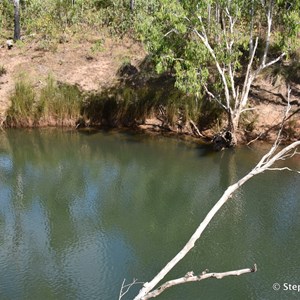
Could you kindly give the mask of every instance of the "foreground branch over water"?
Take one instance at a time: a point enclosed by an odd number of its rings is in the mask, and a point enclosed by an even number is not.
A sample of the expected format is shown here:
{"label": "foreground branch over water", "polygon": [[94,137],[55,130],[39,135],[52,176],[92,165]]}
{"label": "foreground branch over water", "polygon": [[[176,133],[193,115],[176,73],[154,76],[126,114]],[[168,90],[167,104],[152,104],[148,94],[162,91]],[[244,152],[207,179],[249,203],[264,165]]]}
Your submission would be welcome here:
{"label": "foreground branch over water", "polygon": [[194,273],[193,272],[189,272],[183,277],[176,279],[168,281],[153,291],[147,294],[143,299],[144,300],[148,299],[153,298],[159,295],[164,291],[169,288],[173,286],[182,284],[184,283],[200,281],[210,278],[221,279],[228,276],[239,276],[247,273],[256,272],[257,268],[256,264],[255,263],[253,268],[249,268],[219,273],[206,273],[206,271],[199,275],[194,275]]}
{"label": "foreground branch over water", "polygon": [[[222,196],[209,212],[189,240],[173,259],[169,261],[163,269],[149,282],[145,283],[139,293],[133,300],[143,300],[155,297],[167,288],[175,284],[166,283],[156,290],[151,292],[155,287],[173,268],[178,262],[182,260],[189,251],[194,247],[196,242],[200,237],[212,219],[226,202],[230,199],[235,191],[254,176],[269,170],[275,170],[271,168],[273,164],[280,160],[284,160],[298,154],[297,149],[300,145],[300,141],[295,142],[278,151],[280,140],[278,138],[268,153],[265,154],[254,168],[246,175],[234,184],[228,187]],[[240,274],[248,273],[251,271],[243,272]],[[283,170],[285,168],[278,168],[279,170]],[[244,269],[248,271],[253,269]],[[178,279],[179,281],[183,281],[183,279]],[[198,280],[189,280],[193,282]],[[215,272],[210,274],[216,274]],[[192,279],[195,276],[191,276]]]}

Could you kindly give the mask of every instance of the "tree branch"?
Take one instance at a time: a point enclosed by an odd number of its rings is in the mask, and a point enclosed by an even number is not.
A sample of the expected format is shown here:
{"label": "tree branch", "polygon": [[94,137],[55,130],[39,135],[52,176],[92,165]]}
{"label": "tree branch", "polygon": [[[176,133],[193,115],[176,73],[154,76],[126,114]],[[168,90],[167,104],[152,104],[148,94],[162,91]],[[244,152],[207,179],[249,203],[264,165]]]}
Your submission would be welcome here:
{"label": "tree branch", "polygon": [[122,283],[121,290],[120,288],[119,296],[118,300],[121,300],[124,295],[128,293],[129,290],[133,285],[138,284],[143,284],[143,282],[138,282],[137,279],[132,279],[134,280],[130,283],[125,285],[126,279],[124,279]]}
{"label": "tree branch", "polygon": [[264,64],[262,69],[266,68],[274,64],[283,58],[286,54],[284,51],[282,54],[275,59],[266,64]]}
{"label": "tree branch", "polygon": [[261,64],[259,68],[255,71],[255,76],[256,76],[264,69],[274,64],[279,61],[285,56],[286,56],[286,53],[284,52],[275,59],[271,61],[266,64]]}
{"label": "tree branch", "polygon": [[[287,99],[288,103],[287,108],[282,119],[282,120],[278,134],[276,139],[271,149],[270,149],[268,157],[266,157],[266,162],[261,162],[264,163],[268,162],[277,149],[280,142],[280,139],[284,124],[288,116],[288,114],[291,108],[290,101],[290,97],[291,91],[290,86],[288,86],[287,97]],[[263,161],[263,160],[265,156],[264,156],[261,161]],[[282,158],[283,157],[279,158],[282,159]]]}
{"label": "tree branch", "polygon": [[298,173],[300,174],[300,171],[294,170],[288,167],[283,167],[281,168],[267,168],[267,170],[272,171],[281,171],[285,170]]}
{"label": "tree branch", "polygon": [[194,129],[198,137],[200,137],[204,138],[205,136],[202,134],[201,133],[197,126],[196,125],[193,121],[194,120],[190,119],[190,123]]}
{"label": "tree branch", "polygon": [[166,37],[170,34],[174,32],[174,33],[178,34],[178,31],[174,28],[172,29],[165,34],[164,33],[164,37]]}
{"label": "tree branch", "polygon": [[246,108],[241,110],[241,113],[248,111],[252,111],[258,109],[254,107],[252,108]]}
{"label": "tree branch", "polygon": [[198,18],[202,27],[202,35],[195,27],[193,31],[196,33],[196,34],[201,40],[206,47],[213,58],[215,62],[215,64],[219,74],[220,74],[224,87],[225,97],[226,101],[226,105],[229,110],[230,106],[230,95],[228,86],[224,71],[221,67],[219,62],[215,54],[215,53],[210,44],[204,28],[201,16],[198,17]]}
{"label": "tree branch", "polygon": [[246,106],[248,99],[248,94],[251,86],[252,80],[255,78],[251,75],[251,71],[254,58],[257,49],[258,43],[258,38],[256,38],[254,47],[251,54],[250,60],[248,64],[244,82],[242,91],[240,104],[240,108],[244,108]]}
{"label": "tree branch", "polygon": [[257,267],[255,263],[253,268],[249,268],[219,273],[206,273],[206,271],[199,275],[195,275],[192,271],[187,273],[184,277],[183,277],[168,281],[153,291],[147,294],[148,295],[143,298],[143,300],[145,300],[156,297],[166,290],[167,289],[173,286],[182,284],[190,282],[195,282],[210,278],[221,279],[228,276],[239,276],[248,273],[257,272]]}
{"label": "tree branch", "polygon": [[216,101],[217,101],[218,104],[226,111],[227,111],[227,107],[211,92],[209,91],[206,84],[203,84],[203,86],[207,94]]}

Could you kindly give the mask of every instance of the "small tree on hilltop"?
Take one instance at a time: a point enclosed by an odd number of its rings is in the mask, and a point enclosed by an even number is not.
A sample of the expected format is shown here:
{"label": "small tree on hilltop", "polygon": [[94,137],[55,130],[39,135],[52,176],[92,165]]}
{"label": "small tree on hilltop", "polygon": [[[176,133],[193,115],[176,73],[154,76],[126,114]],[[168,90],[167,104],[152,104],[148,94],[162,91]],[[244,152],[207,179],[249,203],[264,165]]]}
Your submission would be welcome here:
{"label": "small tree on hilltop", "polygon": [[[176,86],[185,92],[195,94],[199,100],[205,94],[210,101],[215,101],[223,109],[227,116],[226,130],[229,138],[228,146],[234,146],[237,142],[236,134],[242,113],[250,109],[248,99],[251,84],[262,70],[278,62],[286,55],[299,27],[300,1],[266,0],[211,0],[205,1],[183,0],[179,1],[163,0],[151,4],[155,9],[140,14],[138,19],[137,26],[143,40],[148,49],[155,59],[158,72],[173,71],[176,77]],[[274,49],[270,55],[271,41]]]}

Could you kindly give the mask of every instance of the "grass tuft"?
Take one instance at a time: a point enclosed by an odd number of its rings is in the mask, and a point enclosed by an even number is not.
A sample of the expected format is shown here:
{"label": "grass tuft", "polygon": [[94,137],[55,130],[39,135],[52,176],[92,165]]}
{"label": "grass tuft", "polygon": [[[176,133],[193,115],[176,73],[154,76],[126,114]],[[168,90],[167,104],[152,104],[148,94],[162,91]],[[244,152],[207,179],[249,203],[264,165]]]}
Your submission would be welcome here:
{"label": "grass tuft", "polygon": [[10,99],[11,101],[11,105],[7,112],[6,122],[8,126],[17,127],[27,126],[27,124],[32,124],[34,121],[34,116],[33,112],[34,110],[35,94],[31,83],[27,81],[23,78],[21,78],[16,83],[14,92]]}
{"label": "grass tuft", "polygon": [[80,111],[82,103],[82,98],[81,94],[79,90],[76,86],[72,86],[64,83],[59,83],[54,80],[50,75],[47,80],[47,84],[41,91],[40,98],[37,107],[37,114],[38,118],[42,117],[46,119],[53,118],[57,122],[63,124],[69,120],[77,120],[80,115]]}
{"label": "grass tuft", "polygon": [[11,98],[11,105],[7,112],[6,124],[5,125],[9,127],[28,127],[40,125],[75,125],[75,123],[80,116],[80,112],[82,103],[82,97],[79,89],[75,86],[59,83],[49,76],[45,87],[41,90],[39,94],[35,91],[33,85],[22,77],[15,83],[15,90]]}

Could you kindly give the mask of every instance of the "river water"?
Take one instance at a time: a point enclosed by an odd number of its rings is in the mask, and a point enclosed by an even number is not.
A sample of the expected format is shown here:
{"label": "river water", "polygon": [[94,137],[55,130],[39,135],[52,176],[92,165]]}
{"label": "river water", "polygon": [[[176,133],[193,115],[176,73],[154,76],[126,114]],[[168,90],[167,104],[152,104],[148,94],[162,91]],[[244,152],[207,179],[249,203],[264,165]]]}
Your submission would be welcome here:
{"label": "river water", "polygon": [[[179,251],[209,210],[219,198],[226,187],[248,172],[269,147],[265,145],[251,149],[246,147],[215,153],[206,146],[184,143],[175,139],[145,136],[141,134],[110,132],[100,132],[88,134],[56,129],[52,130],[8,130],[0,135],[0,299],[118,299],[120,287],[124,278],[129,282],[135,277],[140,281],[148,281]],[[228,277],[221,280],[210,279],[175,287],[162,294],[158,299],[231,299],[300,299],[300,294],[287,284],[300,284],[300,174],[288,172],[267,172],[254,178],[238,191],[216,216],[194,248],[171,272],[166,279],[181,277],[189,271],[200,273],[206,269],[218,272],[250,267],[257,262],[258,272],[236,277]],[[123,299],[132,299],[141,286],[135,285]],[[281,163],[300,169],[300,158]],[[281,285],[280,291],[274,291],[272,287],[275,282]]]}

